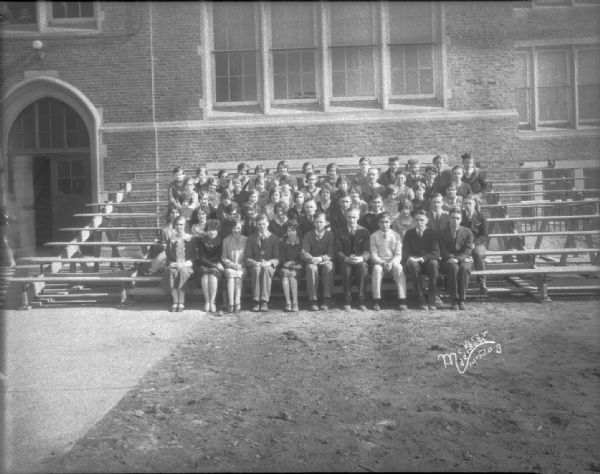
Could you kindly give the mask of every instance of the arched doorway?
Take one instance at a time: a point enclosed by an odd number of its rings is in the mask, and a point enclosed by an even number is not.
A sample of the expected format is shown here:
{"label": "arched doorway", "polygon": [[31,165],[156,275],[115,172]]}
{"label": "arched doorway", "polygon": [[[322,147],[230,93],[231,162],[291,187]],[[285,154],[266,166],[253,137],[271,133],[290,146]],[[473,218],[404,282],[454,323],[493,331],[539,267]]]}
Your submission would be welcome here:
{"label": "arched doorway", "polygon": [[86,218],[74,218],[72,214],[86,211],[85,204],[92,201],[92,183],[90,169],[90,137],[86,126],[79,114],[71,107],[60,100],[50,97],[45,97],[35,101],[24,108],[12,123],[8,136],[7,152],[8,192],[13,195],[21,211],[21,222],[31,229],[27,238],[28,242],[21,242],[21,247],[42,249],[44,243],[51,240],[63,240],[72,237],[73,232],[59,229],[85,224]]}

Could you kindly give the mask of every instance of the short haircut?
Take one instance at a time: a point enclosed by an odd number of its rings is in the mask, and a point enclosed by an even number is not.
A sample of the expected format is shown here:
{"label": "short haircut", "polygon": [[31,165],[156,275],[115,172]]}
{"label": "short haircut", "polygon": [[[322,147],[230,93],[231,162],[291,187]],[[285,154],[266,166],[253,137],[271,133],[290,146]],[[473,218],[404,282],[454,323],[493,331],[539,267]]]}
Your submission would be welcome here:
{"label": "short haircut", "polygon": [[388,158],[388,164],[395,162],[399,162],[400,160],[399,156],[392,156]]}
{"label": "short haircut", "polygon": [[243,227],[244,223],[243,220],[238,217],[236,217],[233,221],[232,228],[233,228],[239,224],[240,225]]}
{"label": "short haircut", "polygon": [[262,213],[258,213],[255,218],[255,223],[257,223],[263,220],[264,220],[268,222],[268,216],[264,213],[260,212]]}
{"label": "short haircut", "polygon": [[241,163],[239,163],[237,167],[238,172],[244,171],[244,170],[248,169],[249,165],[247,163],[243,162]]}
{"label": "short haircut", "polygon": [[391,185],[386,186],[385,191],[386,196],[390,196],[399,191],[399,187],[393,184],[389,184]]}
{"label": "short haircut", "polygon": [[338,195],[337,200],[338,198],[338,201],[342,199],[348,198],[349,200],[349,193],[345,192],[346,191],[341,191]]}
{"label": "short haircut", "polygon": [[377,216],[377,221],[378,223],[384,218],[392,219],[389,213],[390,212],[385,211],[380,213]]}
{"label": "short haircut", "polygon": [[188,185],[189,183],[194,184],[195,184],[194,179],[192,177],[188,177],[184,179],[184,185]]}
{"label": "short haircut", "polygon": [[235,211],[238,211],[239,213],[239,206],[236,202],[232,202],[226,206],[225,205],[225,209],[224,209],[226,213],[231,214]]}
{"label": "short haircut", "polygon": [[275,203],[273,208],[275,213],[276,212],[278,211],[281,209],[283,209],[285,211],[287,211],[288,206],[283,202],[280,201],[280,202]]}
{"label": "short haircut", "polygon": [[371,198],[370,202],[372,203],[373,202],[377,199],[381,199],[381,200],[383,199],[381,195],[379,193],[375,193]]}
{"label": "short haircut", "polygon": [[366,163],[371,164],[371,159],[369,157],[363,156],[359,159],[359,164]]}
{"label": "short haircut", "polygon": [[413,188],[415,191],[418,190],[426,190],[426,188],[425,184],[421,181],[417,181],[417,182],[413,184]]}
{"label": "short haircut", "polygon": [[285,175],[279,178],[279,185],[281,186],[285,184],[292,186],[292,182],[289,176]]}
{"label": "short haircut", "polygon": [[298,231],[299,225],[298,221],[295,219],[289,219],[284,225],[287,232],[287,229],[292,229]]}
{"label": "short haircut", "polygon": [[211,176],[207,178],[206,185],[208,186],[216,184],[216,182],[215,178]]}
{"label": "short haircut", "polygon": [[403,209],[411,209],[413,208],[413,204],[411,200],[407,199],[404,199],[398,203],[398,210],[400,211]]}
{"label": "short haircut", "polygon": [[220,169],[217,174],[217,177],[220,178],[224,175],[227,175],[228,174],[226,170],[222,169]]}
{"label": "short haircut", "polygon": [[475,200],[473,196],[471,195],[466,195],[468,196],[464,196],[462,201],[463,203],[463,205],[466,201],[470,201],[475,202]]}
{"label": "short haircut", "polygon": [[458,213],[458,214],[462,215],[462,210],[457,206],[452,206],[448,212],[449,214],[450,215]]}
{"label": "short haircut", "polygon": [[293,194],[293,198],[294,202],[296,200],[298,196],[300,196],[304,197],[304,194],[300,191],[295,191]]}
{"label": "short haircut", "polygon": [[438,170],[437,169],[434,165],[427,165],[425,169],[425,173],[431,171],[437,174]]}
{"label": "short haircut", "polygon": [[437,155],[433,157],[432,162],[433,162],[437,161],[435,160],[444,161],[442,156],[441,155]]}
{"label": "short haircut", "polygon": [[305,171],[309,166],[313,167],[314,170],[314,167],[312,163],[313,162],[305,162],[304,164],[303,162],[302,170]]}
{"label": "short haircut", "polygon": [[349,183],[345,175],[339,175],[336,182],[336,186],[338,186],[343,182]]}
{"label": "short haircut", "polygon": [[350,207],[347,212],[346,215],[346,217],[349,213],[353,212],[356,212],[360,218],[360,210],[356,207]]}
{"label": "short haircut", "polygon": [[208,196],[207,192],[203,190],[202,190],[198,192],[198,198],[201,199],[207,198]]}
{"label": "short haircut", "polygon": [[456,165],[452,167],[452,171],[456,171],[454,170],[460,169],[464,171],[463,166],[461,165]]}
{"label": "short haircut", "polygon": [[463,161],[466,160],[471,159],[471,154],[467,152],[462,155],[461,154],[461,158]]}
{"label": "short haircut", "polygon": [[306,205],[312,202],[316,204],[316,200],[313,198],[309,198],[305,200],[304,205],[306,208]]}
{"label": "short haircut", "polygon": [[425,216],[423,217],[427,218],[427,215],[425,211],[421,209],[422,210],[419,210],[414,213],[414,217],[421,216]]}
{"label": "short haircut", "polygon": [[419,164],[417,160],[415,159],[409,159],[407,162],[407,164],[408,166],[413,165],[417,165]]}
{"label": "short haircut", "polygon": [[438,198],[438,197],[443,199],[443,196],[439,193],[434,193],[431,197],[432,202],[434,200],[432,199]]}
{"label": "short haircut", "polygon": [[361,193],[361,191],[355,187],[351,187],[348,191],[348,195],[355,193],[360,195]]}
{"label": "short haircut", "polygon": [[317,173],[311,172],[310,172],[306,174],[306,179],[309,179],[315,177],[313,178],[317,179]]}
{"label": "short haircut", "polygon": [[322,216],[325,220],[327,220],[326,215],[324,212],[317,211],[314,216],[314,220],[316,220],[320,217]]}
{"label": "short haircut", "polygon": [[289,167],[288,162],[286,160],[282,160],[278,162],[277,167],[278,171],[281,167],[286,166],[284,167]]}
{"label": "short haircut", "polygon": [[338,165],[335,163],[329,163],[326,168],[327,173],[328,172],[332,170],[336,170],[338,169]]}
{"label": "short haircut", "polygon": [[371,167],[368,172],[369,173],[375,173],[379,174],[379,168],[375,167]]}
{"label": "short haircut", "polygon": [[215,219],[211,219],[207,221],[206,228],[207,231],[214,230],[219,230],[221,226],[220,221],[219,221]]}
{"label": "short haircut", "polygon": [[205,173],[207,170],[206,165],[200,165],[196,170],[196,175],[201,174],[199,173],[203,170]]}
{"label": "short haircut", "polygon": [[263,184],[265,183],[265,179],[263,177],[259,176],[257,176],[254,180],[254,184],[263,183]]}
{"label": "short haircut", "polygon": [[332,194],[332,190],[331,187],[327,184],[326,184],[320,189],[319,194],[320,195],[321,195],[326,192]]}
{"label": "short haircut", "polygon": [[255,167],[255,174],[258,174],[260,172],[266,173],[265,167],[261,164],[260,164]]}
{"label": "short haircut", "polygon": [[272,198],[274,193],[277,192],[281,193],[280,189],[277,187],[273,187],[269,192],[269,199],[271,199]]}
{"label": "short haircut", "polygon": [[186,222],[186,218],[183,216],[179,215],[175,217],[174,217],[172,221],[172,225],[175,226],[176,226],[179,221],[183,221],[184,223]]}

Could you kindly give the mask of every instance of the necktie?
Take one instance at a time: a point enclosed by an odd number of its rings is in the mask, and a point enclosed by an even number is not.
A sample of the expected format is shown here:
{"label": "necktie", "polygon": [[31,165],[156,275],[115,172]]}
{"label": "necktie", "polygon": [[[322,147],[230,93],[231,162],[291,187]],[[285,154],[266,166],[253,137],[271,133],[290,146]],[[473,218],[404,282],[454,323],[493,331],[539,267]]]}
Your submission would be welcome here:
{"label": "necktie", "polygon": [[422,236],[422,232],[421,231],[417,231],[417,233],[420,239]]}

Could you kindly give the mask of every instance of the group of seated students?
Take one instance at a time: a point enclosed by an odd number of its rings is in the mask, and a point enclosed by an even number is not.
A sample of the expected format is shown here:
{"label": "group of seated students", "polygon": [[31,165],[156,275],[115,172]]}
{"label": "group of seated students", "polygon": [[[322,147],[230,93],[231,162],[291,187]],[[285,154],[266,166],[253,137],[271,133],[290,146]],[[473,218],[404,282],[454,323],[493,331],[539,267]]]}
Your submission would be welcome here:
{"label": "group of seated students", "polygon": [[[371,270],[372,309],[378,311],[381,303],[381,282],[384,275],[392,275],[396,285],[399,310],[406,310],[406,274],[410,279],[421,310],[434,310],[442,304],[437,291],[438,270],[447,275],[453,310],[465,309],[465,298],[472,267],[483,271],[488,235],[486,219],[479,210],[479,203],[487,188],[485,177],[476,167],[470,154],[463,154],[461,164],[449,168],[442,156],[436,156],[421,175],[418,160],[410,159],[402,171],[399,156],[390,157],[387,170],[380,174],[367,157],[360,158],[358,173],[351,177],[340,175],[336,163],[328,164],[325,176],[318,175],[310,162],[303,165],[303,177],[292,177],[287,161],[279,161],[276,174],[268,176],[263,165],[256,166],[253,177],[249,176],[249,165],[241,163],[234,177],[221,169],[215,177],[207,175],[206,167],[199,167],[195,177],[186,177],[182,169],[177,167],[168,189],[168,222],[153,262],[153,272],[165,268],[165,288],[170,290],[173,300],[172,311],[184,311],[186,287],[196,280],[200,280],[207,312],[217,312],[216,300],[223,294],[222,285],[226,285],[226,301],[220,302],[229,313],[241,311],[242,280],[249,273],[252,281],[253,311],[268,311],[273,276],[277,273],[281,278],[285,301],[285,311],[298,311],[298,279],[305,276],[310,310],[328,310],[332,305],[333,272],[337,270],[342,280],[345,310],[351,310],[353,276],[358,286],[358,309],[366,310],[366,281]],[[481,292],[487,291],[484,277],[477,277]],[[427,292],[421,276],[428,275]]]}

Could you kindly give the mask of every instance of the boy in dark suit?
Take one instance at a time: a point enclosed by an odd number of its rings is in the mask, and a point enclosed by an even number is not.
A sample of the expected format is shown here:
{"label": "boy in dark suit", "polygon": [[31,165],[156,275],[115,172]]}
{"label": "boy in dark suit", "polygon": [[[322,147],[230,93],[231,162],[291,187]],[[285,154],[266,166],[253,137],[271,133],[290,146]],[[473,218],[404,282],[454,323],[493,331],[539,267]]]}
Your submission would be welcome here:
{"label": "boy in dark suit", "polygon": [[264,214],[258,214],[256,221],[257,232],[250,235],[247,240],[245,251],[246,263],[249,268],[252,280],[253,294],[254,304],[253,311],[267,311],[271,290],[272,278],[279,261],[279,246],[280,238],[268,231],[269,222],[268,217]]}
{"label": "boy in dark suit", "polygon": [[368,271],[367,262],[370,256],[370,234],[368,230],[358,225],[359,213],[359,209],[352,208],[347,211],[346,217],[347,225],[338,228],[334,243],[335,253],[338,268],[342,278],[345,301],[343,310],[350,311],[352,299],[351,294],[352,278],[354,274],[357,277],[358,283],[359,310],[366,311],[365,300],[365,290]]}
{"label": "boy in dark suit", "polygon": [[439,235],[439,239],[441,258],[441,269],[448,277],[453,310],[466,310],[465,301],[473,261],[471,254],[473,247],[473,235],[470,229],[460,226],[462,215],[461,211],[459,207],[455,207],[450,210],[450,221],[449,226],[443,229]]}
{"label": "boy in dark suit", "polygon": [[[408,230],[403,238],[402,261],[406,275],[410,278],[413,287],[417,294],[419,308],[423,310],[436,310],[437,283],[438,271],[438,260],[440,256],[438,237],[434,230],[427,228],[427,214],[423,211],[419,211],[414,214],[414,219],[416,227]],[[428,298],[428,304],[426,302],[420,276],[425,273],[429,279]]]}
{"label": "boy in dark suit", "polygon": [[[474,198],[470,196],[463,198],[463,213],[460,225],[470,229],[473,234],[474,240],[473,245],[472,256],[475,270],[485,270],[485,259],[487,247],[489,239],[488,230],[488,224],[486,218],[480,212],[475,209],[476,205]],[[480,294],[487,294],[486,280],[485,276],[478,276],[477,279],[480,289]]]}

